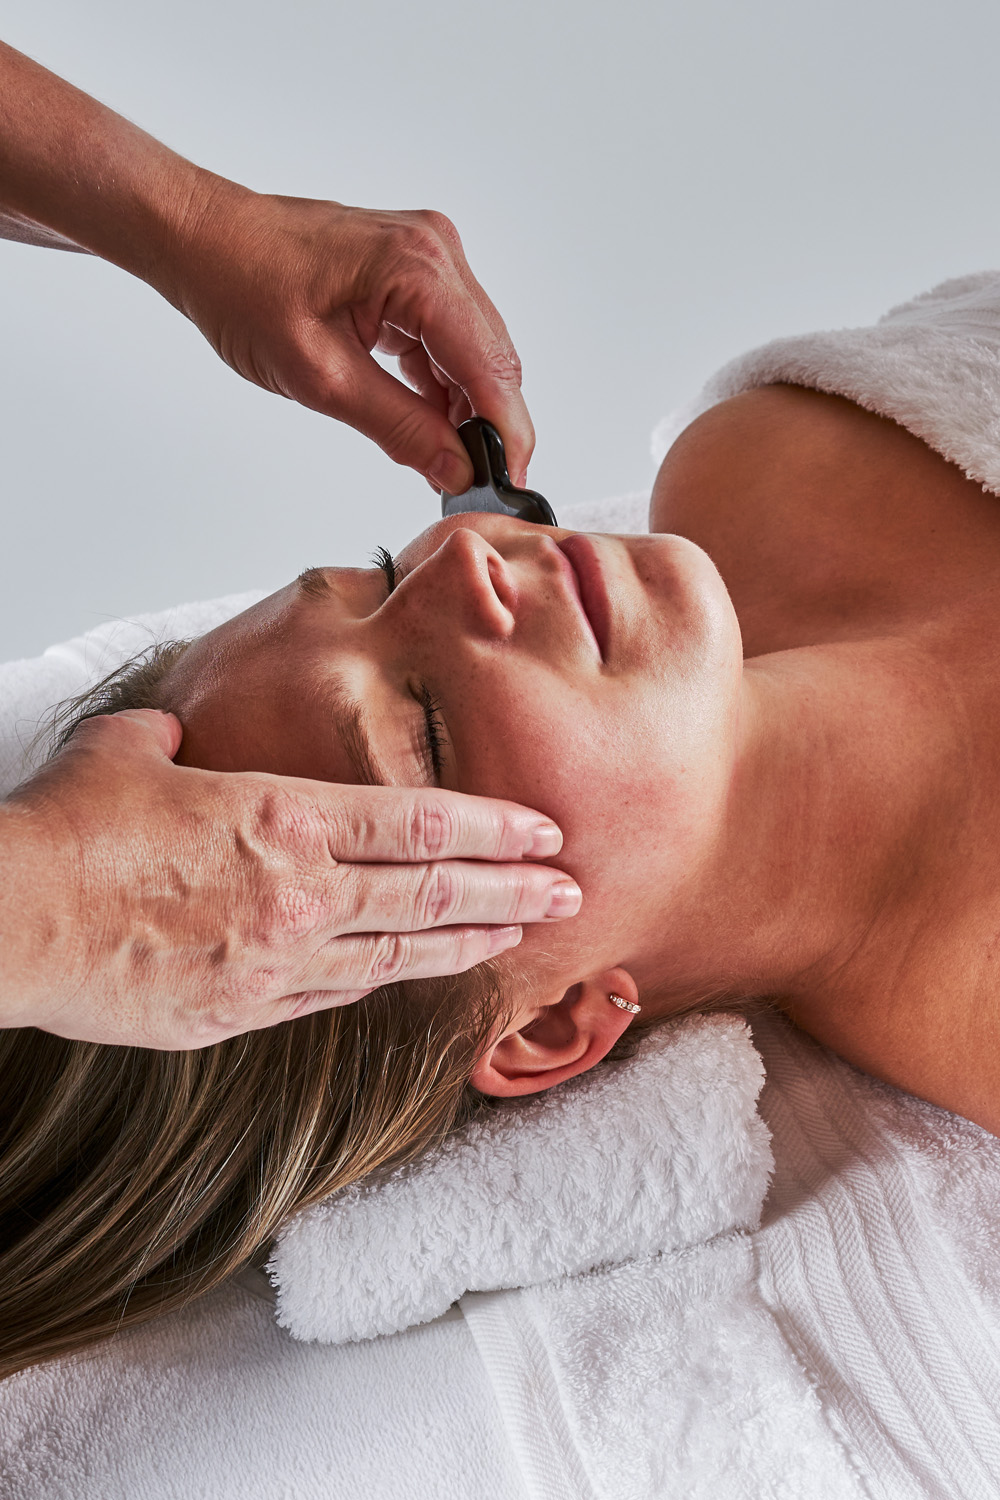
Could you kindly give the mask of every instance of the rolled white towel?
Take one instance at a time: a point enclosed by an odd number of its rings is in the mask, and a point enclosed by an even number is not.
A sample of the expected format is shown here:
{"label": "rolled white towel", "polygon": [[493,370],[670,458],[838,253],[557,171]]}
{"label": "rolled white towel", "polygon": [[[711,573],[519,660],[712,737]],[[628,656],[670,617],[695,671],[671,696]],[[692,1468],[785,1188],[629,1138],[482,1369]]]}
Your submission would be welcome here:
{"label": "rolled white towel", "polygon": [[744,1022],[727,1014],[687,1020],[647,1037],[634,1059],[600,1068],[547,1093],[500,1107],[468,1125],[415,1164],[354,1186],[292,1218],[280,1233],[268,1268],[277,1287],[277,1319],[298,1339],[337,1343],[391,1333],[435,1318],[466,1292],[529,1286],[670,1250],[693,1246],[734,1228],[756,1228],[772,1164],[768,1134],[755,1109],[764,1073]]}

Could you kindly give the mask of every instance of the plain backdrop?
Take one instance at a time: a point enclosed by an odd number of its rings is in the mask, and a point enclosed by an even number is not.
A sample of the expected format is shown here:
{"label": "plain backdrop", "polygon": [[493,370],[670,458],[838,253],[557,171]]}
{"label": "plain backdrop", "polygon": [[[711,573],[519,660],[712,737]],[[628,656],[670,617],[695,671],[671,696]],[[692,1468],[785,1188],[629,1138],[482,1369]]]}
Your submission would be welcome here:
{"label": "plain backdrop", "polygon": [[[438,207],[458,224],[472,267],[504,314],[519,350],[539,442],[529,481],[559,506],[649,484],[651,427],[728,357],[779,334],[870,321],[891,304],[946,277],[1000,263],[999,93],[1000,9],[994,0],[685,0],[508,0],[502,5],[452,0],[6,0],[0,34],[199,162],[256,188],[380,207]],[[0,447],[5,519],[0,554],[0,658],[29,654],[105,619],[249,587],[281,585],[307,564],[365,561],[377,543],[395,549],[437,514],[431,490],[351,431],[254,388],[227,370],[192,327],[144,285],[94,259],[0,243]]]}

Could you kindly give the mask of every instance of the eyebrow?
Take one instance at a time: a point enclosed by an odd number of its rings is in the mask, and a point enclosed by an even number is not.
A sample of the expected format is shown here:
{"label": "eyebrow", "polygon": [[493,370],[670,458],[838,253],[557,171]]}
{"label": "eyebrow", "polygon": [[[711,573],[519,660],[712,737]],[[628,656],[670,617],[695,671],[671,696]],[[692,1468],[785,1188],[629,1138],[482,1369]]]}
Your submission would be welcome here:
{"label": "eyebrow", "polygon": [[393,781],[379,761],[373,747],[369,727],[369,718],[364,704],[351,690],[344,679],[338,676],[334,681],[332,699],[333,708],[345,750],[360,784],[367,785],[392,785]]}
{"label": "eyebrow", "polygon": [[320,567],[310,567],[303,571],[295,581],[301,593],[312,600],[321,600],[327,598],[331,591],[330,583],[325,569]]}

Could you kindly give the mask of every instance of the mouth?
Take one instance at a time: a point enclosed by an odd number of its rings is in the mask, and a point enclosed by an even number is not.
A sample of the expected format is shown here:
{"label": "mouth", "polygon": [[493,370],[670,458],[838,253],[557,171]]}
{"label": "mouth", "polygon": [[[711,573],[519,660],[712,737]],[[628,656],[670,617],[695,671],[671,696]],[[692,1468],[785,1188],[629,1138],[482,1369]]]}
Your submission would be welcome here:
{"label": "mouth", "polygon": [[556,545],[566,558],[572,571],[575,590],[588,625],[595,640],[602,663],[606,660],[610,633],[610,607],[606,585],[597,548],[591,538],[583,533],[561,539]]}

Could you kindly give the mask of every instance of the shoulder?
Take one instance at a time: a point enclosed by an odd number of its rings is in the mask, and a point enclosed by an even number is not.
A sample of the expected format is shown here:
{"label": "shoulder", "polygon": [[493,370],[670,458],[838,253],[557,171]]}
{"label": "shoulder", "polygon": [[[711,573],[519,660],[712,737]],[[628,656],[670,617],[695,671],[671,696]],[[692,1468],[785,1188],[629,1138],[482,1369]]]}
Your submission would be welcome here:
{"label": "shoulder", "polygon": [[706,411],[682,433],[664,459],[651,498],[651,529],[680,533],[703,548],[715,562],[729,590],[743,630],[747,655],[858,633],[943,606],[966,591],[985,565],[993,578],[1000,563],[999,501],[906,429],[843,398],[788,385],[775,385],[746,391]]}
{"label": "shoulder", "polygon": [[651,525],[654,530],[677,530],[710,510],[720,522],[731,512],[745,512],[749,505],[766,501],[769,513],[800,513],[806,503],[821,504],[832,484],[842,492],[845,479],[882,485],[915,465],[948,466],[918,439],[893,422],[870,413],[848,399],[790,385],[770,385],[740,393],[703,413],[680,435],[663,460],[652,494]]}

